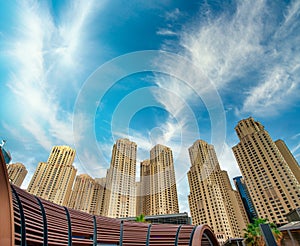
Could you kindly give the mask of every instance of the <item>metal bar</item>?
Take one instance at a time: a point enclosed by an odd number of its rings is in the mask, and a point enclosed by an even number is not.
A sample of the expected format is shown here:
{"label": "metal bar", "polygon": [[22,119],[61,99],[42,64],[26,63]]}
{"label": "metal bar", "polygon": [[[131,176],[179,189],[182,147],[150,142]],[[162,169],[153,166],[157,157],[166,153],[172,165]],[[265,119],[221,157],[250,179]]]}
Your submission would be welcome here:
{"label": "metal bar", "polygon": [[198,226],[194,226],[194,227],[190,235],[189,246],[192,246],[192,242],[195,231],[197,227]]}
{"label": "metal bar", "polygon": [[93,219],[94,228],[93,237],[93,246],[97,246],[97,224],[96,217],[94,214]]}
{"label": "metal bar", "polygon": [[120,240],[119,245],[122,246],[123,242],[123,224],[124,226],[123,222],[125,221],[121,221],[120,226]]}
{"label": "metal bar", "polygon": [[38,197],[35,196],[35,197],[39,204],[41,211],[43,219],[43,245],[46,246],[48,245],[48,235],[47,220],[46,213],[43,205],[41,201]]}
{"label": "metal bar", "polygon": [[71,221],[70,214],[67,207],[64,207],[65,211],[66,211],[66,215],[68,223],[68,246],[72,246],[72,236]]}
{"label": "metal bar", "polygon": [[180,225],[177,230],[176,234],[175,241],[174,245],[177,246],[178,245],[179,233],[182,226],[183,225]]}
{"label": "metal bar", "polygon": [[25,217],[23,207],[20,199],[14,187],[11,185],[12,190],[16,198],[19,208],[20,215],[21,229],[21,246],[27,246],[26,239],[26,232]]}
{"label": "metal bar", "polygon": [[149,246],[150,242],[150,238],[151,228],[152,224],[149,224],[147,234],[146,242],[146,246]]}

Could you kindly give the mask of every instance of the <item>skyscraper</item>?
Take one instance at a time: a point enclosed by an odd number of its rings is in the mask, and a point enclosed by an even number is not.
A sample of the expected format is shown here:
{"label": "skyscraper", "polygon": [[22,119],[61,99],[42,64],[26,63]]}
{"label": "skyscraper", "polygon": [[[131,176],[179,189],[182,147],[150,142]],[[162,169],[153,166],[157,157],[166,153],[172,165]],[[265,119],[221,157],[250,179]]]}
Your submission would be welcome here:
{"label": "skyscraper", "polygon": [[103,211],[104,201],[106,189],[106,178],[95,178],[95,185],[94,190],[92,195],[92,199],[89,213],[96,215],[103,215]]}
{"label": "skyscraper", "polygon": [[281,225],[287,222],[286,218],[286,214],[290,211],[300,206],[300,185],[288,164],[276,145],[272,140],[268,133],[261,124],[250,117],[239,122],[235,128],[240,141],[237,145],[233,147],[233,151],[241,171],[258,216],[262,218],[266,218],[270,221],[276,223],[277,225]]}
{"label": "skyscraper", "polygon": [[21,186],[28,172],[25,166],[21,163],[13,163],[15,164],[11,164],[7,165],[8,174],[9,180],[10,178],[11,183],[19,187]]}
{"label": "skyscraper", "polygon": [[142,199],[141,192],[141,182],[136,182],[136,216],[138,216],[142,214],[143,214],[142,204],[141,197]]}
{"label": "skyscraper", "polygon": [[150,187],[151,183],[150,178],[150,160],[149,159],[142,161],[140,164],[140,192],[139,190],[140,198],[140,205],[141,212],[139,213],[146,215],[150,214],[151,208],[151,198]]}
{"label": "skyscraper", "polygon": [[290,151],[289,149],[283,140],[280,139],[275,141],[275,144],[283,157],[288,165],[295,176],[298,182],[300,183],[300,167],[298,163],[293,155]]}
{"label": "skyscraper", "polygon": [[243,203],[245,209],[249,220],[252,223],[257,216],[255,209],[250,196],[249,192],[243,179],[242,176],[238,176],[238,177],[233,178],[237,191],[238,191]]}
{"label": "skyscraper", "polygon": [[179,209],[178,202],[176,182],[172,151],[171,148],[158,144],[151,149],[150,154],[150,160],[146,160],[141,163],[141,186],[143,214],[148,215],[170,214],[179,213]]}
{"label": "skyscraper", "polygon": [[243,236],[243,230],[248,222],[247,216],[240,198],[237,192],[232,189],[228,176],[226,171],[221,171],[213,145],[208,144],[202,140],[197,140],[189,149],[191,165],[188,175],[188,179],[190,188],[190,193],[188,197],[193,224],[207,224],[212,227],[220,243],[223,243],[228,238]]}
{"label": "skyscraper", "polygon": [[106,189],[104,209],[104,215],[110,217],[116,218],[127,217],[131,217],[136,216],[136,187],[135,183],[136,175],[136,155],[137,147],[136,143],[132,142],[127,139],[120,139],[116,141],[113,147],[112,153],[112,157],[106,180]]}
{"label": "skyscraper", "polygon": [[51,152],[47,162],[40,162],[28,186],[27,191],[32,194],[40,197],[60,205],[66,206],[69,200],[70,195],[72,190],[72,186],[74,181],[77,170],[72,166],[75,156],[75,150],[74,150],[67,146],[54,146]]}
{"label": "skyscraper", "polygon": [[75,181],[67,207],[89,213],[90,211],[93,195],[95,186],[95,182],[93,178],[86,174],[77,175]]}

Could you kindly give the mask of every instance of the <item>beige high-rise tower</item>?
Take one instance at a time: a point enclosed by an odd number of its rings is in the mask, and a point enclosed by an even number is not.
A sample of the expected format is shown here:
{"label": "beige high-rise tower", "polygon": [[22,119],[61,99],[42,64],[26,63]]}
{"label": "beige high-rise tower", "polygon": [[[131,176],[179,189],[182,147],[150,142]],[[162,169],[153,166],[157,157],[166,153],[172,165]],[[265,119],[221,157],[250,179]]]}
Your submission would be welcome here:
{"label": "beige high-rise tower", "polygon": [[141,192],[141,182],[136,182],[136,216],[138,216],[142,214],[143,214],[142,204],[141,197],[142,199]]}
{"label": "beige high-rise tower", "polygon": [[190,193],[188,197],[192,220],[193,224],[207,224],[211,226],[219,241],[221,243],[225,242],[227,238],[243,237],[243,230],[248,222],[247,216],[238,193],[232,189],[228,176],[226,171],[221,171],[213,145],[208,144],[202,140],[197,140],[189,149],[191,167],[188,173],[188,178],[190,189]]}
{"label": "beige high-rise tower", "polygon": [[127,139],[118,139],[113,147],[112,153],[112,157],[110,167],[107,174],[106,181],[106,189],[104,205],[104,215],[110,217],[117,218],[132,217],[136,216],[136,186],[135,182],[136,176],[136,155],[137,147],[136,143],[132,142]]}
{"label": "beige high-rise tower", "polygon": [[19,187],[21,186],[28,172],[25,166],[21,163],[14,163],[7,165],[8,175],[9,178],[11,183]]}
{"label": "beige high-rise tower", "polygon": [[70,195],[72,190],[72,186],[76,175],[76,170],[73,165],[72,166],[75,156],[75,150],[74,150],[67,146],[54,146],[51,152],[47,162],[40,162],[28,186],[27,191],[32,194],[60,205],[66,206],[69,200]]}
{"label": "beige high-rise tower", "polygon": [[79,210],[85,212],[90,212],[91,204],[95,186],[95,182],[93,178],[86,174],[83,174],[76,176],[75,183],[68,203],[68,207],[74,209]]}
{"label": "beige high-rise tower", "polygon": [[275,141],[275,144],[283,157],[288,165],[295,176],[298,182],[300,183],[300,167],[294,156],[292,154],[287,146],[283,140],[280,139]]}
{"label": "beige high-rise tower", "polygon": [[255,208],[259,217],[266,218],[271,222],[281,225],[287,222],[286,218],[286,214],[290,211],[300,206],[300,185],[283,155],[271,138],[268,133],[261,124],[250,117],[239,122],[235,129],[240,140],[240,143],[233,147],[233,151],[245,181]]}
{"label": "beige high-rise tower", "polygon": [[149,215],[150,215],[151,197],[150,187],[151,185],[150,176],[151,178],[150,171],[150,160],[148,159],[143,161],[140,164],[140,189],[139,193],[140,197],[140,214]]}
{"label": "beige high-rise tower", "polygon": [[103,215],[103,211],[104,201],[106,189],[106,178],[96,178],[95,181],[95,185],[94,190],[92,195],[92,199],[89,213],[96,215]]}
{"label": "beige high-rise tower", "polygon": [[146,160],[141,163],[141,190],[142,200],[143,214],[148,215],[170,214],[179,213],[179,209],[178,202],[176,182],[175,176],[175,172],[172,153],[171,148],[158,144],[151,149],[150,154],[150,160]]}

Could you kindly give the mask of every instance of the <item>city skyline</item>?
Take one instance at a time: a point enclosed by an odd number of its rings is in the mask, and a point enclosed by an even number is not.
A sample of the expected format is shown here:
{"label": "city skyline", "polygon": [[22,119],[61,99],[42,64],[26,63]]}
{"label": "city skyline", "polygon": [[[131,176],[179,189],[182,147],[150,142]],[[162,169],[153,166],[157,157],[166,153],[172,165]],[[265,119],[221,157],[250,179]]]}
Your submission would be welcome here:
{"label": "city skyline", "polygon": [[[222,170],[227,170],[231,179],[241,175],[231,149],[239,141],[233,129],[240,119],[252,116],[264,125],[273,139],[283,139],[299,164],[300,156],[300,110],[299,105],[300,77],[299,60],[300,6],[299,1],[282,1],[274,3],[266,0],[249,1],[206,1],[202,0],[184,1],[153,1],[146,3],[134,0],[125,5],[120,1],[48,1],[34,1],[2,1],[0,11],[0,69],[1,105],[0,138],[7,140],[5,148],[11,152],[13,163],[22,162],[29,170],[22,186],[27,186],[39,162],[46,160],[52,146],[67,145],[77,150],[74,165],[79,172],[95,177],[104,177],[110,164],[111,149],[116,139],[127,138],[137,143],[137,163],[148,158],[150,148],[158,143],[170,147],[173,153],[180,211],[188,211],[187,195],[188,185],[186,174],[189,168],[188,147],[197,139],[202,139],[215,146],[217,156]],[[110,84],[105,79],[115,77]]]}
{"label": "city skyline", "polygon": [[[275,141],[276,145],[279,143],[285,147],[285,151],[291,155],[291,153],[285,144],[281,139],[279,139]],[[152,152],[153,158],[157,155],[155,154],[154,156],[153,152],[155,148],[155,147],[160,146],[165,148],[170,149],[169,147],[160,145],[159,143],[151,148],[150,153]],[[108,178],[107,177],[107,173],[106,175],[101,177],[95,176],[92,175],[93,180],[102,179]],[[234,183],[234,178],[237,178],[235,177],[230,177],[230,182],[231,188],[237,188],[233,185]],[[67,146],[53,146],[52,151],[52,153],[55,148],[67,148],[71,148]],[[297,160],[295,160],[293,154],[290,158],[292,157],[292,161],[291,162],[295,165],[299,163],[293,163]],[[130,142],[130,140],[128,139],[118,139],[117,142],[125,140]],[[142,176],[137,174],[136,173],[136,178],[140,180]],[[150,165],[150,159],[146,159],[141,162],[141,163],[146,162],[148,161]],[[239,122],[247,120],[252,119],[251,117],[249,118],[240,120]],[[114,151],[114,146],[112,146],[112,153],[111,160],[113,155]],[[88,175],[85,173],[78,173],[79,176],[84,175]],[[103,190],[105,186],[105,185],[104,183],[100,185]],[[188,212],[190,213],[190,207],[188,207],[188,209],[183,212]],[[138,199],[137,196],[142,195],[144,194],[138,194],[136,191],[136,199]],[[39,165],[44,164],[44,166],[47,162],[40,162]],[[139,164],[136,160],[136,169],[139,165]],[[199,139],[195,141],[202,141],[204,140]],[[34,177],[32,176],[30,177],[26,177],[31,179]],[[22,183],[22,187],[25,189],[24,185]],[[136,204],[135,208],[137,209],[138,205]],[[48,159],[48,161],[51,157],[51,154]],[[179,210],[178,212],[182,212],[184,211]],[[13,166],[14,163],[9,164]],[[37,170],[39,167],[37,164]],[[227,169],[223,171],[227,172]],[[282,156],[284,153],[281,152]],[[135,145],[134,141],[132,143]],[[138,148],[138,145],[135,147]],[[107,169],[108,173],[109,169]],[[297,173],[297,177],[299,176]],[[75,182],[74,180],[74,184],[75,186]],[[175,186],[177,183],[176,181]],[[56,161],[56,160],[57,159],[53,160]],[[108,203],[107,206],[109,206]],[[177,195],[177,190],[176,193]]]}

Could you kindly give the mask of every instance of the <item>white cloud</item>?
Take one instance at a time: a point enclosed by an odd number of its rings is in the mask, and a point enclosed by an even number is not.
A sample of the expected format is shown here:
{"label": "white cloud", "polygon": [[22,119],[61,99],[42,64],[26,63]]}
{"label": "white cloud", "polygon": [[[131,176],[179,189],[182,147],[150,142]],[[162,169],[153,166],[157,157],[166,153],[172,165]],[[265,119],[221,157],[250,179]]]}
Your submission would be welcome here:
{"label": "white cloud", "polygon": [[290,138],[292,139],[295,139],[299,137],[300,135],[300,133],[298,133],[294,135]]}
{"label": "white cloud", "polygon": [[257,56],[260,56],[262,49],[260,44],[263,34],[263,27],[261,23],[265,5],[264,1],[256,1],[255,5],[252,1],[243,1],[237,3],[237,9],[233,16],[228,16],[224,14],[212,20],[208,20],[204,23],[202,22],[195,27],[189,28],[182,34],[181,43],[184,49],[184,54],[188,56],[195,65],[199,67],[206,76],[218,88],[222,88],[233,79],[242,76],[248,68],[256,62]]}
{"label": "white cloud", "polygon": [[230,146],[226,143],[224,146],[223,153],[218,157],[221,169],[227,171],[229,176],[231,178],[231,182],[233,185],[233,181],[232,178],[239,176],[241,176],[241,173],[235,158],[232,150]]}
{"label": "white cloud", "polygon": [[[199,130],[192,126],[191,122],[195,121],[196,115],[192,110],[194,105],[201,99],[209,112],[219,101],[218,90],[225,88],[233,80],[243,76],[262,54],[263,50],[260,43],[263,37],[263,30],[262,19],[266,10],[264,1],[257,1],[254,5],[252,1],[238,2],[236,11],[231,17],[225,13],[214,19],[210,19],[205,22],[189,24],[179,33],[181,48],[179,54],[191,63],[184,61],[180,62],[169,59],[158,59],[157,63],[170,75],[179,74],[181,78],[185,78],[183,82],[171,77],[167,79],[157,74],[156,82],[159,87],[172,92],[170,94],[155,92],[156,99],[163,105],[167,111],[171,112],[174,116],[180,118],[179,122],[183,130],[181,135],[188,136],[189,145],[199,137]],[[225,110],[221,111],[213,117],[222,119]],[[187,108],[191,108],[190,112]]]}
{"label": "white cloud", "polygon": [[[10,80],[7,85],[13,93],[15,97],[14,102],[15,106],[20,113],[19,117],[20,125],[34,136],[35,140],[44,148],[48,150],[55,144],[67,144],[72,145],[73,141],[72,122],[72,112],[69,112],[63,108],[67,103],[64,98],[67,93],[60,91],[69,81],[78,71],[78,67],[79,63],[78,56],[83,53],[83,42],[85,25],[96,7],[93,1],[71,1],[60,18],[59,24],[54,20],[47,5],[36,1],[29,2],[21,2],[18,11],[18,18],[16,18],[16,31],[13,36],[7,39],[6,55],[12,64]],[[72,82],[68,89],[72,89]],[[63,93],[64,97],[59,94]]]}
{"label": "white cloud", "polygon": [[290,103],[288,99],[290,99],[297,96],[298,85],[291,77],[288,73],[287,70],[282,67],[275,67],[266,77],[265,81],[250,90],[249,95],[244,102],[242,112],[250,112],[255,115],[268,116],[277,113],[280,108],[284,108]]}
{"label": "white cloud", "polygon": [[300,83],[298,79],[300,75],[300,51],[299,47],[300,37],[298,34],[300,30],[300,25],[298,19],[300,8],[299,1],[293,1],[287,8],[287,10],[283,20],[274,31],[274,34],[269,37],[270,41],[264,46],[265,52],[263,60],[265,63],[258,61],[261,65],[259,81],[255,86],[251,88],[244,102],[241,111],[238,113],[250,113],[257,116],[264,117],[277,114],[282,110],[299,100],[300,87]]}
{"label": "white cloud", "polygon": [[161,28],[156,32],[157,35],[168,36],[176,36],[177,34],[177,33],[169,29]]}
{"label": "white cloud", "polygon": [[50,139],[51,138],[39,123],[40,122],[37,122],[33,119],[24,119],[22,127],[23,125],[24,129],[31,133],[33,136],[37,141],[45,150],[49,150],[51,149],[53,145]]}
{"label": "white cloud", "polygon": [[182,14],[178,8],[175,8],[174,10],[166,12],[165,17],[166,20],[168,21],[172,21],[177,20],[180,15]]}
{"label": "white cloud", "polygon": [[293,148],[291,151],[294,155],[300,148],[300,143],[299,143],[294,147]]}

